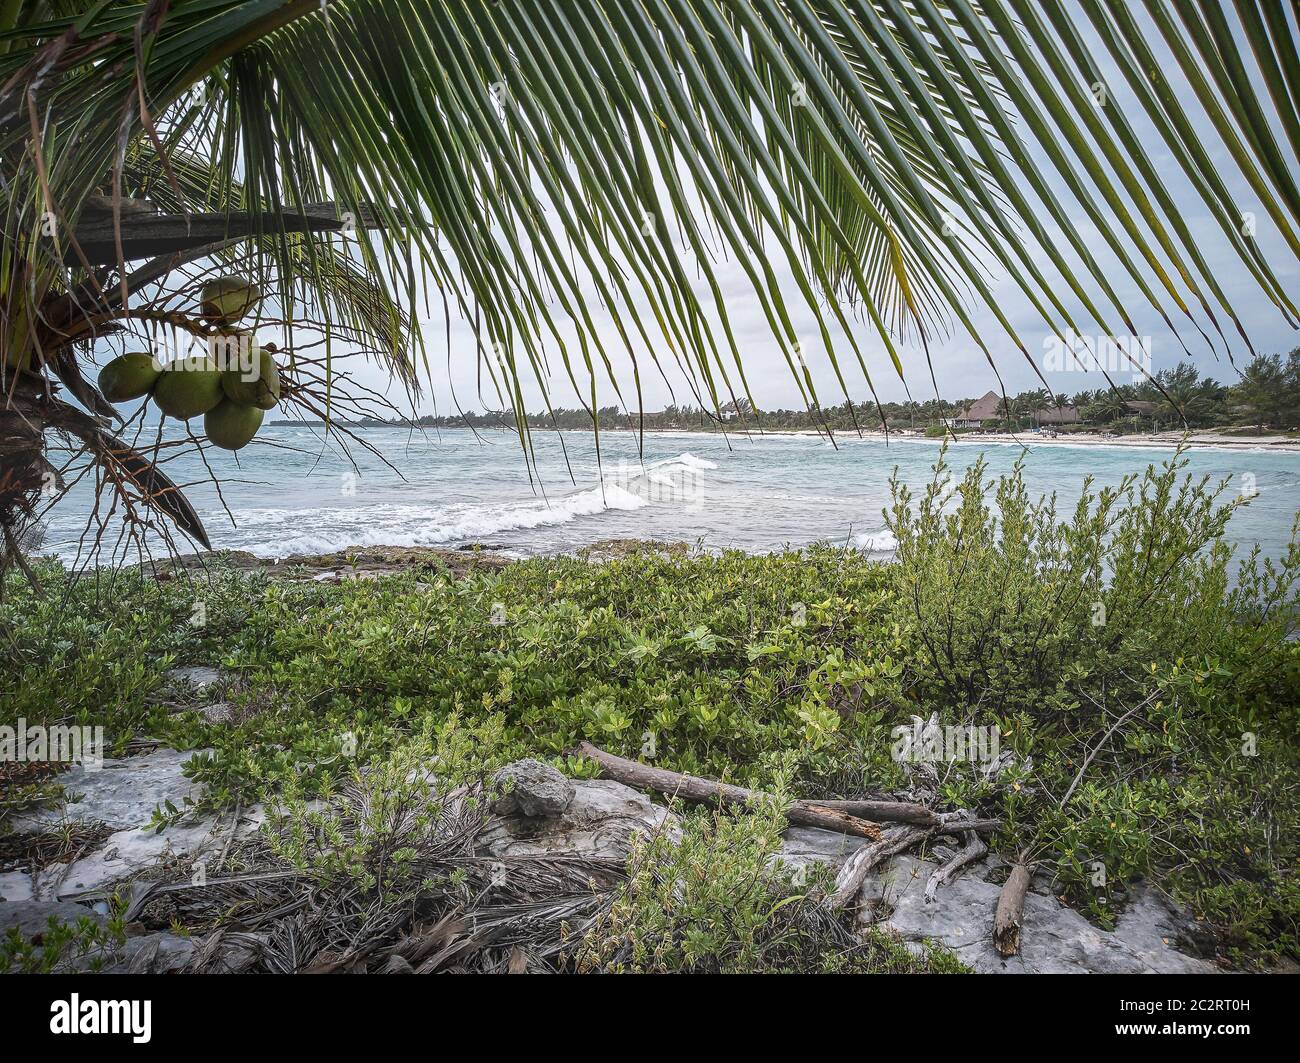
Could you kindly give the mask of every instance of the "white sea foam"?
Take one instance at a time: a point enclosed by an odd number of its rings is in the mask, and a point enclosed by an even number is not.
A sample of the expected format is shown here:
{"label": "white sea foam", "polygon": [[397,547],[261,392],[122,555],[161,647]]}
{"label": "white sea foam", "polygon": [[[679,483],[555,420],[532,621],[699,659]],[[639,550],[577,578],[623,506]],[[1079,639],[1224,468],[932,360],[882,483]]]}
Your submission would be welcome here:
{"label": "white sea foam", "polygon": [[603,469],[603,482],[606,487],[615,486],[649,502],[657,503],[698,505],[704,502],[707,472],[718,469],[718,464],[686,452],[670,458],[645,463],[624,460]]}
{"label": "white sea foam", "polygon": [[[236,513],[236,522],[253,539],[245,548],[255,553],[283,557],[291,554],[328,552],[354,545],[432,546],[471,540],[480,540],[502,533],[557,525],[611,511],[634,511],[648,504],[644,498],[617,485],[607,484],[551,500],[502,505],[430,507],[406,505],[368,505],[312,510],[253,510]],[[321,532],[292,532],[315,525]]]}
{"label": "white sea foam", "polygon": [[648,463],[644,466],[647,472],[678,467],[695,471],[707,471],[716,470],[720,467],[713,461],[700,458],[687,451],[674,457]]}
{"label": "white sea foam", "polygon": [[855,536],[852,544],[858,549],[871,554],[883,554],[892,553],[898,546],[897,538],[886,527],[872,532],[862,533]]}

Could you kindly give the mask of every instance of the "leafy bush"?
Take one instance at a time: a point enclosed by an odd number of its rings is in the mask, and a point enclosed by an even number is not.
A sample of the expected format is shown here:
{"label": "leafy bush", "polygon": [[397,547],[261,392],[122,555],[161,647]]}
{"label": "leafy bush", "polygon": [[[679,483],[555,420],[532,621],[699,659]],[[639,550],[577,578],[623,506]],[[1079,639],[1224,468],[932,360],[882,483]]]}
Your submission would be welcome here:
{"label": "leafy bush", "polygon": [[[310,876],[318,885],[365,893],[402,894],[418,890],[421,872],[416,857],[456,834],[456,824],[484,816],[489,795],[481,793],[483,780],[502,763],[500,719],[492,717],[473,727],[464,727],[456,715],[410,739],[367,767],[354,766],[343,784],[343,801],[311,806],[293,783],[285,788],[270,817],[267,837],[271,852],[283,864]],[[449,806],[446,797],[469,783],[473,790]]]}
{"label": "leafy bush", "polygon": [[881,622],[888,605],[886,571],[853,552],[821,548],[802,554],[684,558],[645,552],[599,565],[572,558],[539,559],[458,580],[446,574],[412,574],[329,587],[283,583],[257,586],[245,625],[222,659],[236,680],[230,696],[239,724],[211,729],[195,718],[153,721],[171,741],[217,749],[196,763],[196,777],[210,784],[212,801],[253,800],[293,779],[310,797],[348,765],[339,736],[354,735],[361,763],[391,748],[405,736],[457,712],[467,721],[498,713],[504,720],[508,752],[546,756],[577,774],[594,769],[564,756],[582,738],[631,756],[649,755],[665,766],[760,785],[770,779],[774,755],[792,751],[805,777],[833,769],[852,734],[877,745],[884,771],[892,771],[876,708],[901,675],[901,643]]}
{"label": "leafy bush", "polygon": [[4,695],[2,723],[24,718],[28,724],[107,725],[111,753],[148,725],[153,711],[147,700],[169,666],[207,660],[213,647],[229,641],[244,624],[252,580],[216,567],[206,575],[161,583],[128,568],[74,580],[55,564],[43,563],[36,567],[47,593],[34,595],[19,576],[12,575],[0,601],[0,635],[7,648],[0,661]]}
{"label": "leafy bush", "polygon": [[1181,456],[1099,493],[1086,488],[1070,520],[1059,520],[1052,499],[1029,499],[1019,469],[989,485],[979,463],[953,486],[941,458],[932,482],[917,500],[896,482],[889,524],[899,543],[894,573],[908,654],[907,696],[950,722],[997,726],[1016,760],[997,788],[978,778],[953,775],[943,796],[955,804],[994,803],[1007,822],[999,845],[1055,867],[1064,891],[1102,922],[1110,921],[1115,888],[1142,877],[1164,880],[1222,932],[1227,948],[1272,955],[1297,952],[1297,705],[1300,701],[1300,655],[1294,635],[1300,543],[1275,563],[1249,553],[1233,578],[1231,549],[1221,536],[1240,498],[1221,503],[1222,488],[1179,475],[1187,462]]}
{"label": "leafy bush", "polygon": [[661,832],[650,838],[637,837],[629,861],[629,878],[584,936],[575,956],[578,971],[616,973],[795,973],[958,972],[964,968],[952,955],[937,949],[913,952],[879,934],[861,940],[827,911],[819,896],[828,884],[824,868],[796,887],[788,870],[775,861],[785,823],[779,799],[752,806],[746,813],[725,815],[697,810],[687,817],[680,841]]}

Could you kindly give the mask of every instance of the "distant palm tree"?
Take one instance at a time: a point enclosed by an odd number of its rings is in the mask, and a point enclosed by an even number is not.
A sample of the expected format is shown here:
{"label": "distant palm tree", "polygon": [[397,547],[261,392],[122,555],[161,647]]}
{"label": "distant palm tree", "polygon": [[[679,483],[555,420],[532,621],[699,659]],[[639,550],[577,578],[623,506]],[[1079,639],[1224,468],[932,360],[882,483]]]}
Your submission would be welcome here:
{"label": "distant palm tree", "polygon": [[1194,427],[1207,421],[1216,403],[1215,387],[1211,381],[1201,379],[1198,369],[1188,363],[1182,363],[1174,368],[1157,374],[1157,378],[1163,390],[1163,396],[1158,405],[1158,415],[1175,424],[1183,424]]}
{"label": "distant palm tree", "polygon": [[1134,417],[1134,412],[1129,405],[1129,397],[1123,390],[1101,390],[1087,408],[1088,419],[1109,423]]}
{"label": "distant palm tree", "polygon": [[1023,405],[1024,411],[1032,417],[1036,423],[1039,419],[1038,415],[1047,410],[1055,408],[1057,403],[1051,392],[1047,389],[1040,389],[1029,393],[1024,398]]}
{"label": "distant palm tree", "polygon": [[998,406],[999,417],[1009,422],[1016,422],[1027,410],[1026,401],[1020,396],[1012,397],[1008,396],[999,401]]}
{"label": "distant palm tree", "polygon": [[1300,349],[1296,349],[1284,360],[1281,355],[1258,355],[1246,365],[1237,384],[1230,390],[1230,400],[1249,415],[1253,422],[1261,426],[1290,427],[1296,423],[1297,409],[1300,405]]}
{"label": "distant palm tree", "polygon": [[1241,379],[1234,389],[1235,396],[1259,424],[1264,425],[1271,423],[1278,412],[1284,392],[1285,373],[1279,356],[1266,357],[1261,355],[1254,359],[1243,369]]}
{"label": "distant palm tree", "polygon": [[[112,485],[162,509],[203,542],[199,521],[148,454],[127,448],[111,428],[116,414],[82,372],[97,340],[175,321],[185,297],[173,271],[237,265],[268,285],[277,315],[330,335],[330,351],[360,346],[414,392],[433,351],[418,317],[445,310],[477,323],[477,357],[505,407],[522,408],[525,380],[548,391],[557,369],[584,391],[591,412],[605,399],[639,406],[642,373],[677,367],[695,403],[712,411],[751,392],[737,326],[764,321],[810,409],[824,409],[808,362],[824,358],[848,401],[854,372],[874,391],[871,360],[902,376],[907,347],[922,351],[952,322],[984,358],[1006,341],[1039,369],[988,277],[996,268],[1056,335],[1131,334],[1136,304],[1154,307],[1176,337],[1175,316],[1197,329],[1244,328],[1184,217],[1202,211],[1222,235],[1225,275],[1243,271],[1291,321],[1297,309],[1251,238],[1201,133],[1213,127],[1251,193],[1255,224],[1274,227],[1291,253],[1299,255],[1295,29],[1281,4],[1093,1],[1067,9],[1064,0],[149,0],[6,0],[0,7],[0,377],[0,521],[11,550],[49,478],[43,435],[54,430],[86,447]],[[295,339],[285,351],[290,401],[329,415],[346,388],[330,355],[310,361]],[[1094,39],[1148,121],[1140,131],[1087,44]],[[742,303],[717,275],[723,252],[751,284]],[[1177,171],[1199,203],[1175,202],[1160,171]],[[598,303],[609,314],[611,343],[589,312]],[[636,369],[615,371],[619,351]]]}

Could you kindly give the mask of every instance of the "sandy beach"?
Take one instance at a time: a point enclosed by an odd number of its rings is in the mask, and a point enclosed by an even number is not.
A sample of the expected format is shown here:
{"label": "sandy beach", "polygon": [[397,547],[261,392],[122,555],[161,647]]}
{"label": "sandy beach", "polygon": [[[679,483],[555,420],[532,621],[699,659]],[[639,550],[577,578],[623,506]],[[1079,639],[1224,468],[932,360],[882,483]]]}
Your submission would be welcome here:
{"label": "sandy beach", "polygon": [[[1300,453],[1300,439],[1276,435],[1224,435],[1206,431],[1185,433],[1171,431],[1118,436],[1095,432],[1055,433],[961,432],[950,438],[957,444],[1000,443],[1017,443],[1027,446],[1062,445],[1176,449],[1180,444],[1190,448],[1268,449],[1277,452]],[[675,427],[645,429],[645,435],[700,435],[824,437],[825,433],[809,429],[732,429]],[[850,437],[883,441],[912,440],[936,440],[921,431],[902,430],[890,432],[864,430],[860,433],[837,431],[836,438]],[[602,433],[637,433],[636,429],[602,428]],[[533,433],[550,431],[544,428],[532,428]]]}
{"label": "sandy beach", "polygon": [[1227,436],[1209,432],[1187,434],[1175,432],[1168,432],[1115,436],[1098,433],[1049,434],[1028,432],[1024,433],[976,433],[956,437],[960,441],[982,441],[1017,442],[1035,446],[1052,444],[1127,447],[1161,447],[1173,449],[1180,445],[1199,448],[1210,447],[1256,448],[1263,447],[1279,451],[1300,452],[1300,440],[1277,436]]}

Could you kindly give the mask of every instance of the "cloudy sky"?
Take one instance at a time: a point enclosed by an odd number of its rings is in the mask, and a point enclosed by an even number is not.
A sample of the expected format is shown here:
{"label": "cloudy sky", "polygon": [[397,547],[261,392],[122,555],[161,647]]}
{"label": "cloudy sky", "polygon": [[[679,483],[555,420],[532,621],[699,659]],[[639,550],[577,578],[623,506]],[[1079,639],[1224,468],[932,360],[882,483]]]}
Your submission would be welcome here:
{"label": "cloudy sky", "polygon": [[[1285,352],[1300,344],[1300,338],[1250,278],[1158,135],[1152,129],[1096,39],[1092,51],[1105,72],[1115,101],[1128,112],[1212,268],[1259,352]],[[801,407],[798,390],[752,294],[746,274],[734,263],[722,261],[715,264],[756,401],[764,408]],[[422,321],[435,367],[418,412],[454,412],[452,394],[464,410],[500,406],[491,389],[480,398],[476,346],[469,325],[453,321],[449,358],[441,311]],[[1154,371],[1186,359],[1186,353],[1107,248],[1068,191],[1059,183],[1055,189],[1134,317],[1141,336],[1149,338]],[[1226,148],[1207,121],[1200,121],[1205,145],[1243,211],[1257,216],[1256,240],[1292,298],[1300,298],[1300,268],[1231,161]],[[933,364],[941,395],[948,400],[977,395],[998,386],[994,373],[967,335],[958,331],[931,344]],[[992,274],[997,301],[1042,367],[1050,339],[1043,322],[1014,284],[995,265]],[[1006,389],[1011,393],[1039,386],[1034,373],[986,308],[971,306],[972,319],[994,352]],[[903,400],[907,393],[869,324],[855,330],[879,394],[883,400]],[[665,357],[667,384],[647,365],[642,365],[643,408],[656,411],[670,401],[670,383],[678,402],[690,401],[690,391]],[[1196,365],[1205,373],[1225,381],[1234,375],[1220,348],[1217,358],[1191,325],[1178,324]],[[634,407],[630,369],[608,315],[593,313],[612,358],[628,405]],[[904,350],[906,384],[915,399],[933,398],[934,392],[920,348],[912,344]],[[814,346],[808,362],[823,402],[842,402],[842,394],[823,355]],[[801,335],[816,336],[813,314],[805,310],[779,255],[772,263],[786,282],[787,300]],[[1045,372],[1055,392],[1072,392],[1105,385],[1099,373]],[[577,406],[573,392],[558,374],[553,384],[552,401],[557,405]],[[866,400],[869,392],[859,373],[848,382],[854,400]],[[360,372],[364,383],[384,388],[384,377],[377,369]],[[601,380],[600,405],[618,404],[610,386]],[[526,392],[530,411],[542,405],[535,386]],[[1233,353],[1239,361],[1248,355],[1244,344],[1233,335]],[[1082,321],[1088,317],[1066,293],[1061,298]],[[1184,85],[1184,103],[1194,115],[1197,104]],[[1039,263],[1051,281],[1059,279],[1050,262]],[[1154,49],[1164,47],[1153,26],[1148,38]],[[708,290],[700,283],[701,302],[709,302]],[[848,355],[840,361],[847,368],[854,361]],[[1277,138],[1287,152],[1279,126]],[[1051,167],[1039,156],[1045,173]],[[1067,292],[1062,280],[1055,290]],[[1238,44],[1249,55],[1245,40]]]}

